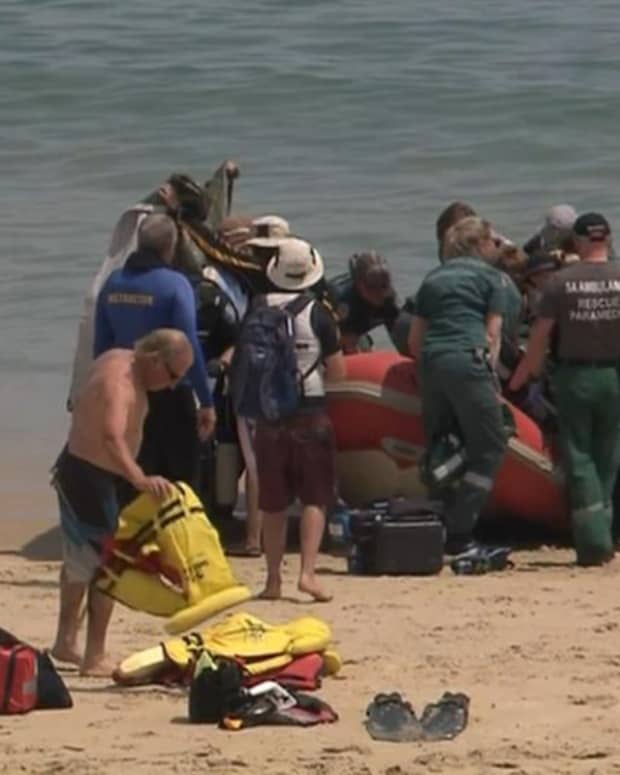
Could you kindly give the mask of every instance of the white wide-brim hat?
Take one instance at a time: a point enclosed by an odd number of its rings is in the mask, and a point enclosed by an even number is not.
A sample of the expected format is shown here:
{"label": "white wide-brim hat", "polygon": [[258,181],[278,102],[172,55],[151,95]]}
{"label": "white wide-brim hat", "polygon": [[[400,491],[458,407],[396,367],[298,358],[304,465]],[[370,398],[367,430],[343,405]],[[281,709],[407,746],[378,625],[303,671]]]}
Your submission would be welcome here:
{"label": "white wide-brim hat", "polygon": [[300,291],[312,286],[322,278],[324,273],[324,265],[321,255],[306,241],[295,238],[280,239],[274,247],[275,253],[268,263],[266,270],[266,275],[277,288],[289,291]]}
{"label": "white wide-brim hat", "polygon": [[277,215],[266,215],[253,219],[252,224],[258,236],[252,238],[246,242],[246,244],[261,247],[273,247],[279,244],[281,240],[290,236],[290,226],[287,220]]}

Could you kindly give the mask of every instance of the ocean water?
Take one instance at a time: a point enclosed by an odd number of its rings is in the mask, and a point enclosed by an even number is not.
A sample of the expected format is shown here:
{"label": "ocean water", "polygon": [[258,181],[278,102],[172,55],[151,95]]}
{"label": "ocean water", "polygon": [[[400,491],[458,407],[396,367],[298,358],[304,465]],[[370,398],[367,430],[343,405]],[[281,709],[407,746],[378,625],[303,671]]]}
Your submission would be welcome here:
{"label": "ocean water", "polygon": [[230,0],[226,3],[187,0],[182,4],[140,0],[2,0],[0,7],[0,167],[3,183],[0,198],[1,267],[0,300],[0,437],[3,441],[0,485],[13,496],[14,515],[37,516],[47,505],[47,467],[62,442],[68,420],[64,407],[82,297],[101,260],[118,214],[173,171],[188,171],[202,180],[225,158],[235,158],[242,168],[235,195],[237,212],[278,212],[290,220],[295,231],[313,241],[335,273],[355,250],[374,247],[391,259],[403,294],[413,292],[435,260],[434,219],[453,198],[465,198],[512,238],[522,241],[532,234],[550,204],[567,201],[580,210],[600,209],[620,228],[617,188],[620,105],[616,92],[620,58],[620,14],[611,0],[579,4],[553,0],[437,1],[433,0]]}

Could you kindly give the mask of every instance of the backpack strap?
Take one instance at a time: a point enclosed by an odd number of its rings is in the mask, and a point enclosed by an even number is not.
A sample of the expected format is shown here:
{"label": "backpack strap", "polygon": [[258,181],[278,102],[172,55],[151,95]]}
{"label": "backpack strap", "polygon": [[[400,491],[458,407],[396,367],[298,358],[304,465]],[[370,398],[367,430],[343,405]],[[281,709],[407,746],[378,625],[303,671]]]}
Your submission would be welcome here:
{"label": "backpack strap", "polygon": [[[311,294],[303,292],[283,308],[296,318],[308,305],[317,299]],[[320,354],[305,372],[299,372],[302,388],[305,381],[317,368],[321,361],[321,356]]]}
{"label": "backpack strap", "polygon": [[257,294],[252,297],[248,311],[252,311],[262,307],[267,306],[267,294]]}
{"label": "backpack strap", "polygon": [[290,313],[293,317],[297,317],[309,304],[315,300],[311,294],[306,293],[302,293],[290,302],[284,305],[283,309]]}

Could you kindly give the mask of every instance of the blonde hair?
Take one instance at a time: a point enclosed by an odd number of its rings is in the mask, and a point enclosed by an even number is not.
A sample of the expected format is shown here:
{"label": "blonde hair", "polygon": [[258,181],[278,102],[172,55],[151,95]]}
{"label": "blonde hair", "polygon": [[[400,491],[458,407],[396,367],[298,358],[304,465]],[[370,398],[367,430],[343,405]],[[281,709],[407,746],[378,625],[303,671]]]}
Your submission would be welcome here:
{"label": "blonde hair", "polygon": [[168,328],[162,328],[154,330],[135,342],[134,349],[137,356],[147,357],[152,356],[158,356],[166,363],[187,352],[192,352],[192,346],[186,335],[180,330]]}
{"label": "blonde hair", "polygon": [[443,256],[446,260],[463,256],[477,256],[479,243],[492,237],[493,233],[491,225],[488,221],[476,216],[470,216],[460,220],[449,228],[444,237],[443,248]]}

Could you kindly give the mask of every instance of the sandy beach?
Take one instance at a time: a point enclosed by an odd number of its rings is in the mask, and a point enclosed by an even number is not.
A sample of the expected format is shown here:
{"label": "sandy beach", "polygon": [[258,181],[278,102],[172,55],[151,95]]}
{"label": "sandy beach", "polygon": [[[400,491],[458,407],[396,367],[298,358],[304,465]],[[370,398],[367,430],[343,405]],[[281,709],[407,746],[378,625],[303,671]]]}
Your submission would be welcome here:
{"label": "sandy beach", "polygon": [[[617,724],[620,695],[618,635],[620,563],[602,569],[576,570],[569,550],[544,548],[514,553],[515,569],[486,577],[456,577],[448,570],[433,578],[362,578],[346,575],[343,559],[323,556],[320,563],[323,580],[336,594],[332,603],[312,606],[298,598],[295,588],[296,555],[287,556],[284,601],[250,601],[241,607],[275,624],[310,612],[328,621],[345,664],[340,676],[325,680],[319,694],[341,715],[337,724],[309,729],[262,727],[236,732],[188,724],[185,692],[155,687],[120,689],[106,680],[84,679],[71,670],[62,671],[75,703],[73,710],[36,712],[23,717],[4,717],[0,725],[0,773],[99,775],[204,771],[214,773],[255,772],[336,775],[420,775],[424,773],[547,775],[551,773],[586,775],[620,772],[620,747]],[[58,562],[54,530],[40,534],[45,525],[34,521],[18,525],[3,521],[0,581],[4,613],[0,624],[39,647],[50,645],[56,617]],[[379,743],[371,740],[362,724],[366,706],[376,692],[400,690],[418,711],[446,690],[463,691],[471,697],[470,724],[455,741],[418,744]],[[163,638],[160,620],[117,607],[110,629],[110,652],[118,659]],[[258,591],[263,577],[262,560],[235,560],[237,575]]]}

